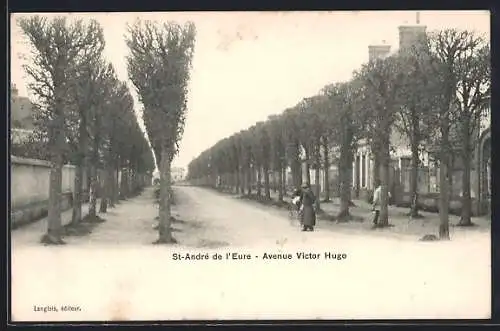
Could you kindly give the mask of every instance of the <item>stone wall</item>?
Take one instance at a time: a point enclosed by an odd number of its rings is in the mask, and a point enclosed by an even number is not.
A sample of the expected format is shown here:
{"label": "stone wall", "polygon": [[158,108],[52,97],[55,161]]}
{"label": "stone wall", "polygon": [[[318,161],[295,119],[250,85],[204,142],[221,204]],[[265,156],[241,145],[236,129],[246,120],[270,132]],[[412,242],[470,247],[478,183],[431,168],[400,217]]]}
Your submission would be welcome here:
{"label": "stone wall", "polygon": [[[49,194],[49,185],[50,163],[46,161],[16,157],[11,156],[11,190],[10,194],[11,200],[11,224],[13,227],[36,220],[47,215]],[[62,199],[61,204],[63,211],[72,207],[72,197],[74,190],[74,185],[75,167],[71,165],[64,165],[62,172]],[[84,174],[83,185],[85,193],[87,190],[87,181]]]}

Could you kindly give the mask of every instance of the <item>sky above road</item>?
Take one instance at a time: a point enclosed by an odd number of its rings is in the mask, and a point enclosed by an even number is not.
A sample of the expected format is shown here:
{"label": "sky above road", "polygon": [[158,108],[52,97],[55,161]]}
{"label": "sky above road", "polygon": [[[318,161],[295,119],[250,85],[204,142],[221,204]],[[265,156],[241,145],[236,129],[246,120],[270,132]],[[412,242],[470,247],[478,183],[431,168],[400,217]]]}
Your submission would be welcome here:
{"label": "sky above road", "polygon": [[[191,160],[221,139],[252,125],[297,104],[302,98],[316,94],[325,84],[349,80],[353,72],[368,60],[368,45],[386,43],[391,45],[393,51],[398,49],[398,26],[416,23],[416,12],[409,11],[345,12],[239,12],[101,13],[43,14],[47,16],[65,16],[87,20],[96,19],[103,27],[106,44],[104,57],[113,64],[120,79],[128,81],[126,62],[128,51],[124,38],[127,25],[139,18],[160,21],[195,22],[197,30],[197,38],[190,84],[188,111],[185,130],[180,147],[180,153],[174,161],[174,166],[186,167]],[[475,30],[489,38],[490,28],[489,11],[421,11],[419,24],[426,25],[428,30],[451,28]],[[20,95],[31,96],[27,88],[27,78],[22,68],[21,54],[27,54],[29,49],[21,31],[15,22],[16,18],[32,14],[15,15],[11,16],[11,80],[17,86]],[[140,119],[140,108],[133,85],[128,82],[136,101],[136,109]]]}

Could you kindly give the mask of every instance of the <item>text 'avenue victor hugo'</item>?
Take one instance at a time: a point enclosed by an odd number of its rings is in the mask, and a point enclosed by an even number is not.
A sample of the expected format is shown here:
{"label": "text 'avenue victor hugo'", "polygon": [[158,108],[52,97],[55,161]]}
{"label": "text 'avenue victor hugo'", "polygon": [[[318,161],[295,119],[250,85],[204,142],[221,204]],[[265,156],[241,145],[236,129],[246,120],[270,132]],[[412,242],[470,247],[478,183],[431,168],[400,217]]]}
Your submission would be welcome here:
{"label": "text 'avenue victor hugo'", "polygon": [[172,259],[176,261],[201,261],[214,260],[218,261],[231,260],[305,260],[336,260],[338,261],[347,259],[347,253],[339,253],[327,251],[321,253],[305,252],[283,253],[275,253],[265,252],[260,254],[240,253],[236,252],[216,253],[172,253]]}

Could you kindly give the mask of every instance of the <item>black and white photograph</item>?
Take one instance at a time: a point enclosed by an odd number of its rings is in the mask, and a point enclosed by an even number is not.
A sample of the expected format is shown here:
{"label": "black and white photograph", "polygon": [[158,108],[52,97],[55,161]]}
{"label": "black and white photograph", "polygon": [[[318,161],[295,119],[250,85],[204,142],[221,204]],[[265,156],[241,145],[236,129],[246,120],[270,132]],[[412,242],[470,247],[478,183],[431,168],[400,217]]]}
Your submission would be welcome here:
{"label": "black and white photograph", "polygon": [[10,18],[10,260],[11,322],[90,322],[228,320],[330,320],[491,319],[491,94],[490,11],[380,11],[108,12],[11,13]]}

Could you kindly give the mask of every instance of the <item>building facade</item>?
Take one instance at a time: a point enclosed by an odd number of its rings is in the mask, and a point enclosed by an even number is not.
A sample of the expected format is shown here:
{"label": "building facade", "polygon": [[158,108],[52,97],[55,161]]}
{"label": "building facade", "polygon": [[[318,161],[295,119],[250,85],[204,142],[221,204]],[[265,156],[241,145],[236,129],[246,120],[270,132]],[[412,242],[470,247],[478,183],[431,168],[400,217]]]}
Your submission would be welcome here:
{"label": "building facade", "polygon": [[28,97],[20,96],[16,87],[14,83],[11,88],[11,104],[10,102],[11,110],[11,128],[21,129],[28,130],[33,130],[34,126],[33,110],[33,106],[31,102]]}
{"label": "building facade", "polygon": [[[487,111],[481,122],[478,130],[477,145],[475,149],[471,174],[471,194],[473,201],[473,213],[477,215],[489,214],[491,203],[491,142],[490,111]],[[391,133],[391,158],[389,188],[395,204],[408,205],[410,200],[410,182],[411,154],[409,141],[407,137],[395,129]],[[352,168],[352,195],[354,199],[367,199],[372,193],[374,189],[374,167],[373,154],[370,147],[365,141],[361,140],[355,153]],[[418,188],[421,199],[431,209],[436,210],[438,204],[439,180],[439,169],[431,152],[427,151],[420,151],[420,158],[421,164],[418,170]],[[399,48],[396,52],[403,52],[419,43],[426,35],[426,26],[418,25],[407,25],[399,27]],[[335,160],[337,153],[333,147],[330,156],[331,163],[328,183],[325,182],[325,171],[321,169],[318,183],[316,183],[315,170],[310,169],[310,182],[312,186],[319,185],[323,193],[325,185],[329,185],[332,196],[338,195],[338,172]],[[460,163],[459,157],[454,157],[450,179],[452,191],[451,204],[452,211],[459,210],[462,191],[462,179],[463,167]],[[369,61],[386,57],[391,55],[391,46],[384,43],[377,45],[370,45],[368,49]],[[302,152],[303,165],[302,170],[302,179],[304,183],[307,179],[306,167],[306,161]],[[290,168],[287,172],[287,183],[289,187],[292,183]]]}
{"label": "building facade", "polygon": [[[474,214],[485,214],[489,212],[491,203],[490,175],[491,169],[491,145],[490,110],[487,110],[480,123],[471,174],[471,195],[473,199]],[[409,147],[409,139],[394,129],[391,135],[391,146],[395,149],[391,152],[392,164],[391,162],[389,189],[393,196],[409,200],[409,187],[410,181],[409,170],[411,166],[411,153]],[[355,198],[365,198],[374,190],[374,181],[373,154],[368,145],[361,141],[355,155],[353,166],[353,194]],[[418,191],[425,198],[426,194],[430,196],[439,192],[439,167],[433,162],[432,153],[423,150],[420,154],[421,165],[418,177]],[[404,52],[410,48],[416,46],[426,38],[426,26],[418,25],[407,25],[399,27],[399,52]],[[462,193],[462,176],[463,168],[458,157],[453,157],[451,175],[452,203],[458,204]],[[391,55],[390,46],[386,45],[370,45],[368,49],[369,53],[369,61]]]}
{"label": "building facade", "polygon": [[185,176],[185,172],[184,168],[178,167],[172,167],[171,171],[172,181],[180,181],[184,180]]}

